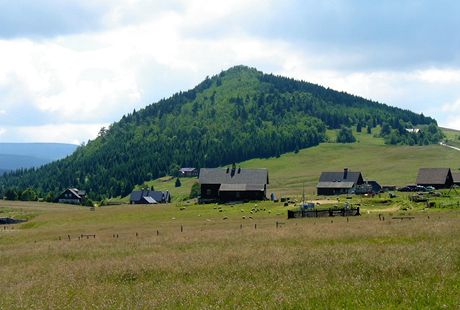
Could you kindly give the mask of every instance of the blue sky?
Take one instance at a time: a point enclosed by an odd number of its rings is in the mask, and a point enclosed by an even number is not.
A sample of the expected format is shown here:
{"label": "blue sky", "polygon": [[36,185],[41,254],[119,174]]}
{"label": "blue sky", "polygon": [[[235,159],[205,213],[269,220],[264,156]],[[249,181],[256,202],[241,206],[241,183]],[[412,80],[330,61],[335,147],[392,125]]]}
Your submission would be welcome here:
{"label": "blue sky", "polygon": [[118,120],[122,115],[180,91],[191,88],[208,75],[213,75],[234,65],[243,64],[257,68],[262,71],[301,79],[435,117],[440,125],[460,129],[460,17],[460,1],[396,1],[286,0],[282,1],[258,0],[230,0],[226,1],[192,0],[155,1],[137,0],[61,1],[57,0],[13,1],[0,0],[0,142],[38,141],[79,143],[95,137],[100,128]]}

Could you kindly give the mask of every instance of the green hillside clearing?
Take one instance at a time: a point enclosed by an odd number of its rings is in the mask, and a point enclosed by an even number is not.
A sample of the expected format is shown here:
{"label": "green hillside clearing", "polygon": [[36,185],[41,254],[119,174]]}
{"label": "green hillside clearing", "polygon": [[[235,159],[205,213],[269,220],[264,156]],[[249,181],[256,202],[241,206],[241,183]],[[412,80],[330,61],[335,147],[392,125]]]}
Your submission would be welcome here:
{"label": "green hillside clearing", "polygon": [[[288,195],[301,195],[304,183],[308,195],[316,194],[315,187],[322,171],[340,171],[346,167],[353,171],[361,171],[366,179],[376,180],[383,185],[394,185],[401,186],[415,183],[418,169],[422,167],[449,167],[455,169],[460,168],[460,152],[439,145],[419,146],[403,146],[385,145],[382,138],[376,138],[374,134],[358,133],[354,132],[358,142],[349,144],[323,143],[318,146],[300,150],[297,154],[293,152],[281,155],[279,158],[255,159],[243,162],[239,164],[242,168],[269,168],[270,183],[269,192],[275,192],[277,196]],[[175,200],[185,198],[190,191],[191,186],[197,180],[193,179],[181,179],[182,187],[174,188],[174,178],[166,183],[164,178],[145,183],[159,190],[169,190]],[[333,140],[335,136],[335,131],[328,131],[329,140]]]}

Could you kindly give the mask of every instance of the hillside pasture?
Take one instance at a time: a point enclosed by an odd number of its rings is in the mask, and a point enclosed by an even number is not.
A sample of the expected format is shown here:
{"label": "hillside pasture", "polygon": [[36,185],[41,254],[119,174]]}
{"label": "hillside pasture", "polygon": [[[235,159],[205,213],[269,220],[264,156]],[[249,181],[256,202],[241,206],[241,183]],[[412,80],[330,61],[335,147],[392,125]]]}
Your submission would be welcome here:
{"label": "hillside pasture", "polygon": [[[286,153],[277,158],[255,159],[239,163],[242,168],[267,168],[269,172],[270,183],[268,193],[274,192],[278,197],[285,196],[292,196],[301,197],[304,185],[308,199],[316,195],[316,188],[321,172],[326,171],[342,171],[345,167],[353,171],[361,171],[367,180],[377,180],[380,184],[402,186],[415,183],[419,167],[449,167],[456,170],[460,168],[460,157],[458,151],[439,145],[417,146],[385,145],[383,139],[371,134],[353,132],[358,142],[346,144],[334,143],[336,131],[330,129],[327,133],[330,142],[324,143],[314,147],[303,149],[296,153]],[[192,184],[198,180],[194,178],[181,178],[182,185],[179,189],[174,187],[175,178],[166,177],[147,182],[142,186],[152,186],[159,190],[169,190],[172,194],[173,199],[177,201],[186,199],[189,194]],[[130,201],[127,196],[124,201]]]}

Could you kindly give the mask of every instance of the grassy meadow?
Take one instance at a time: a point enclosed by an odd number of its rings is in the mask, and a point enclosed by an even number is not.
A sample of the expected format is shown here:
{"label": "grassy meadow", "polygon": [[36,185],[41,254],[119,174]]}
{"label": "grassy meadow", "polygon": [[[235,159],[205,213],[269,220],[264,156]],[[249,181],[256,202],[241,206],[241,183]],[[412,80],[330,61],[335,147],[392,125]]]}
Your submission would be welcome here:
{"label": "grassy meadow", "polygon": [[[355,198],[350,202],[361,205],[363,215],[359,217],[286,220],[286,206],[270,202],[224,205],[173,204],[162,206],[120,206],[100,207],[93,211],[83,207],[54,204],[0,201],[0,216],[28,217],[29,222],[5,226],[0,231],[0,309],[41,309],[45,308],[76,309],[90,308],[129,309],[265,308],[269,309],[330,308],[386,309],[391,308],[433,308],[458,309],[460,305],[460,214],[457,208],[427,210],[421,205],[402,212],[401,206],[408,206],[403,196],[390,203],[381,197],[367,199]],[[415,216],[413,220],[392,220],[392,216]],[[80,238],[81,234],[95,234],[96,238]],[[378,213],[386,217],[384,221],[379,220]],[[460,196],[450,199],[460,200]]]}
{"label": "grassy meadow", "polygon": [[[408,201],[408,193],[398,193],[396,199],[384,194],[373,197],[314,197],[314,188],[321,171],[341,170],[345,167],[362,171],[365,177],[386,184],[402,185],[414,182],[419,167],[460,167],[460,153],[438,145],[418,147],[384,145],[383,140],[361,132],[356,135],[358,142],[351,144],[324,143],[318,146],[268,159],[256,159],[241,163],[241,167],[266,167],[270,174],[270,192],[299,200],[304,183],[309,199],[316,199],[320,208],[340,206],[347,202],[360,207],[362,216],[286,220],[287,210],[296,208],[295,204],[263,202],[228,205],[200,205],[185,200],[196,178],[183,178],[181,187],[176,188],[174,179],[164,178],[147,182],[143,185],[170,191],[174,199],[173,204],[150,206],[127,205],[96,207],[94,212],[85,207],[37,202],[22,202],[0,201],[0,216],[27,219],[25,223],[0,226],[0,309],[288,309],[408,309],[460,309],[460,190],[429,198],[435,204],[435,208],[426,208],[426,204]],[[118,202],[128,202],[127,196]],[[401,216],[415,218],[401,220]]]}

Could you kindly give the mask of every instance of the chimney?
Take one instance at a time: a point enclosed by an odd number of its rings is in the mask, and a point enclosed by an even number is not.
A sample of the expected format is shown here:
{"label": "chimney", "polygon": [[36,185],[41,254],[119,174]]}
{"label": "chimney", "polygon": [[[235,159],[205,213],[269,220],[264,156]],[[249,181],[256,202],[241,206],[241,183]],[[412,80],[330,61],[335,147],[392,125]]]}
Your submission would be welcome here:
{"label": "chimney", "polygon": [[343,179],[347,179],[348,173],[348,168],[344,168],[344,170]]}
{"label": "chimney", "polygon": [[231,175],[232,177],[235,173],[236,169],[236,165],[234,162],[232,165]]}

